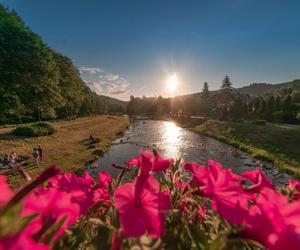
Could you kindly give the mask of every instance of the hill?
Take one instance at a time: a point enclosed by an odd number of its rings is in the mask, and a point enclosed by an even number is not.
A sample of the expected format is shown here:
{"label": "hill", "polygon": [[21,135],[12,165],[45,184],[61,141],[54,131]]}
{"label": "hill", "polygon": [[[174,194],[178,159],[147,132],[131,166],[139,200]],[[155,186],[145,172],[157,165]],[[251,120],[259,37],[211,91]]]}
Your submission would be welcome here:
{"label": "hill", "polygon": [[102,114],[108,111],[109,105],[105,104],[101,97],[94,93],[89,89],[81,78],[79,72],[70,59],[52,49],[43,41],[41,37],[31,31],[24,23],[15,11],[12,11],[0,4],[0,123],[30,122],[43,119],[70,118],[92,114]]}
{"label": "hill", "polygon": [[294,90],[300,90],[300,79],[298,79],[291,81],[277,84],[263,83],[254,83],[247,86],[235,89],[236,93],[252,95],[253,96],[259,96],[269,94],[275,94],[273,95],[281,94],[282,91],[289,91],[289,89]]}
{"label": "hill", "polygon": [[[247,86],[242,87],[238,88],[234,88],[232,92],[237,93],[244,95],[249,95],[255,97],[269,95],[269,94],[278,95],[282,94],[285,95],[287,91],[288,92],[292,92],[294,90],[300,90],[300,79],[295,79],[295,80],[287,82],[275,84],[267,83],[253,83]],[[185,99],[185,100],[189,99],[198,98],[201,96],[201,92],[197,92],[197,93],[188,94],[186,95],[182,95],[174,97],[176,99],[181,100]],[[209,92],[213,93],[213,94],[218,92],[218,90],[214,90]]]}
{"label": "hill", "polygon": [[113,112],[125,112],[127,107],[128,102],[117,99],[110,97],[102,95],[100,95],[100,97],[104,104],[108,106],[110,111]]}

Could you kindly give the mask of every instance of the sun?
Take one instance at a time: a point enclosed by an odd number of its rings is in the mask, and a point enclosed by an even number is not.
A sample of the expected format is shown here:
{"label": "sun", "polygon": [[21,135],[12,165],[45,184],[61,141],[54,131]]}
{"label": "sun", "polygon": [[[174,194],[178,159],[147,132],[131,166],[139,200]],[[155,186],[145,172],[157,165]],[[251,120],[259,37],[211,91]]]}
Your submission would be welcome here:
{"label": "sun", "polygon": [[174,93],[176,91],[178,83],[178,79],[176,73],[172,74],[174,75],[169,76],[166,82],[166,84],[167,90],[171,92],[172,93]]}

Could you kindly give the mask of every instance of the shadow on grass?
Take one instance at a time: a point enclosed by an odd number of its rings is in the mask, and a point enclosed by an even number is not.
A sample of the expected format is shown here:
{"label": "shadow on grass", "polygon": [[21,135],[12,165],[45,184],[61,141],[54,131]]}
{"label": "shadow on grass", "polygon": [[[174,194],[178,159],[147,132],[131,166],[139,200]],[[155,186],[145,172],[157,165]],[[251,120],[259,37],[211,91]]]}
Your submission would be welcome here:
{"label": "shadow on grass", "polygon": [[31,138],[33,137],[25,136],[17,136],[12,134],[11,132],[3,133],[0,132],[0,140],[7,140],[22,139]]}

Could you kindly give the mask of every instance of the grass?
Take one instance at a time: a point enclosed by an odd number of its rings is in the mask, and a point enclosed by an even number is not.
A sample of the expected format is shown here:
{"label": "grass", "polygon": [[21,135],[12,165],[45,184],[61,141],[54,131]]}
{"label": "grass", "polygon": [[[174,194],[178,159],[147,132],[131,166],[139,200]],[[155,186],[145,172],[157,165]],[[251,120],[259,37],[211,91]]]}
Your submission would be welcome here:
{"label": "grass", "polygon": [[[42,172],[45,167],[54,164],[61,166],[63,172],[70,171],[75,171],[83,168],[85,161],[92,160],[103,154],[109,147],[114,139],[119,136],[129,127],[130,123],[128,118],[123,116],[100,116],[96,117],[80,118],[75,120],[55,122],[52,124],[57,131],[54,135],[30,138],[15,136],[11,134],[11,129],[6,128],[0,129],[0,156],[2,159],[4,155],[14,150],[21,156],[28,157],[24,164],[26,169],[31,176],[35,176]],[[8,174],[10,186],[16,187],[25,182],[18,172],[9,168],[8,170],[0,170],[0,174]],[[39,168],[34,165],[32,155],[33,149],[37,144],[41,144],[44,151],[45,159]],[[90,140],[91,133],[96,138],[94,141]]]}
{"label": "grass", "polygon": [[294,128],[284,128],[271,125],[257,125],[245,122],[244,123],[230,122],[226,122],[214,120],[210,120],[205,123],[194,128],[194,131],[217,139],[236,147],[251,154],[256,158],[271,161],[281,170],[291,174],[298,178],[300,177],[300,129]]}

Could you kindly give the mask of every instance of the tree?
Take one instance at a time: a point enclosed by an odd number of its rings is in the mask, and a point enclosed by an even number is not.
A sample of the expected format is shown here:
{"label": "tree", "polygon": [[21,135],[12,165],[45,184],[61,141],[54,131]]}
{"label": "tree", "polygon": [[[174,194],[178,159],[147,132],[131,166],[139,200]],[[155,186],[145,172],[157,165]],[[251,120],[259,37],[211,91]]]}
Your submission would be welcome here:
{"label": "tree", "polygon": [[18,120],[20,124],[22,123],[22,119],[26,113],[27,111],[26,107],[25,106],[20,100],[20,98],[16,95],[12,95],[11,98],[11,106],[8,111],[8,113],[15,116]]}
{"label": "tree", "polygon": [[284,99],[283,106],[283,111],[288,112],[286,113],[291,113],[292,111],[292,100],[291,95],[287,95]]}
{"label": "tree", "polygon": [[261,115],[265,115],[266,111],[266,103],[264,99],[262,97],[260,100],[260,113]]}
{"label": "tree", "polygon": [[202,97],[207,98],[209,97],[209,86],[207,82],[204,82],[202,92]]}
{"label": "tree", "polygon": [[275,102],[275,110],[278,111],[281,109],[281,100],[280,96],[277,96]]}
{"label": "tree", "polygon": [[201,96],[200,103],[200,112],[201,114],[206,116],[209,115],[209,114],[211,110],[211,103],[209,99],[210,95],[209,90],[209,86],[207,82],[204,82]]}
{"label": "tree", "polygon": [[230,107],[232,99],[232,84],[230,79],[228,75],[226,75],[222,82],[222,84],[220,90],[218,103],[222,106],[221,110],[223,111],[221,112],[223,117],[226,117],[226,115]]}
{"label": "tree", "polygon": [[222,90],[228,91],[231,92],[233,88],[232,85],[230,78],[228,75],[226,75],[222,82],[221,89]]}
{"label": "tree", "polygon": [[266,119],[268,120],[272,120],[273,118],[273,113],[275,110],[275,101],[274,96],[270,96],[267,101],[266,110]]}
{"label": "tree", "polygon": [[[32,32],[15,12],[11,11],[0,4],[0,122],[14,122],[17,116],[19,121],[25,116],[27,120],[31,121],[35,118],[39,120],[58,117],[63,118],[73,117],[85,113],[87,116],[90,112],[99,114],[104,112],[108,109],[103,103],[101,97],[92,92],[81,78],[79,72],[70,59],[54,51],[46,45],[40,37]],[[9,102],[15,103],[13,109],[9,104]],[[10,101],[5,101],[8,96],[11,96]],[[85,101],[87,101],[87,105],[83,106]]]}
{"label": "tree", "polygon": [[20,100],[19,96],[15,93],[4,93],[0,96],[2,96],[0,103],[0,111],[1,109],[0,115],[0,119],[4,122],[6,122],[5,116],[7,118],[12,117],[12,120],[16,118],[19,123],[22,123],[22,118],[24,117],[27,112],[27,110],[25,106]]}
{"label": "tree", "polygon": [[293,103],[300,103],[300,91],[293,91],[292,95],[292,99]]}
{"label": "tree", "polygon": [[230,113],[233,118],[238,119],[242,118],[245,113],[245,108],[244,103],[241,97],[239,96],[237,96],[234,100],[233,104],[231,108]]}

